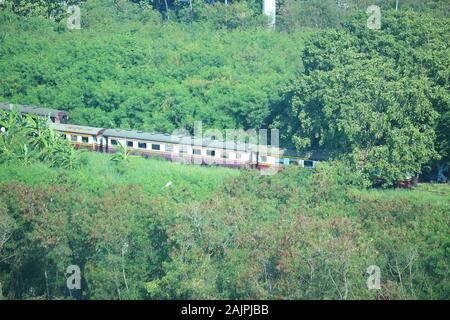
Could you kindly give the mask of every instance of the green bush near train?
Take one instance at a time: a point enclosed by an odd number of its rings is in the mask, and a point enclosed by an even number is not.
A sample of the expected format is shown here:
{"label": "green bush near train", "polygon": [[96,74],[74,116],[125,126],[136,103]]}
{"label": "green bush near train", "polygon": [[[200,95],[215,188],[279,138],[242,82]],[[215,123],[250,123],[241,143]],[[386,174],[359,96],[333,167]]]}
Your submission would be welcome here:
{"label": "green bush near train", "polygon": [[[0,280],[3,296],[8,299],[82,298],[87,299],[219,299],[367,299],[450,299],[448,221],[450,209],[450,185],[420,185],[414,190],[367,190],[359,175],[338,164],[323,165],[313,170],[290,167],[275,175],[265,176],[254,170],[240,170],[177,164],[161,160],[132,157],[127,168],[120,170],[110,162],[110,155],[84,153],[81,168],[70,170],[52,167],[39,161],[29,164],[3,163],[0,168],[0,234],[5,241],[0,248]],[[82,275],[82,290],[69,292],[66,286],[66,268],[73,264],[80,266]],[[381,271],[381,290],[368,290],[366,269],[371,265],[378,265]]]}

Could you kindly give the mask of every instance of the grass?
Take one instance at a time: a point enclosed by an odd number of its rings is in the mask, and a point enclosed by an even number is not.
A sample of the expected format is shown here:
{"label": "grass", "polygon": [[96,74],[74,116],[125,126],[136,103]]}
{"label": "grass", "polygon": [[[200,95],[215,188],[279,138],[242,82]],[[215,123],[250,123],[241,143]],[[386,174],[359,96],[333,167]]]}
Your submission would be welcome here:
{"label": "grass", "polygon": [[446,204],[450,204],[450,184],[419,184],[417,187],[411,190],[405,189],[384,189],[362,190],[355,191],[355,193],[364,194],[364,197],[368,200],[375,200],[379,199],[388,200],[394,200],[403,199],[408,200],[413,203],[423,203]]}
{"label": "grass", "polygon": [[[35,163],[27,167],[19,164],[3,164],[0,168],[0,182],[19,182],[34,185],[56,184],[67,183],[78,186],[90,192],[101,193],[106,190],[112,185],[121,184],[132,184],[140,186],[148,196],[155,196],[171,194],[183,200],[204,200],[210,197],[214,191],[228,180],[239,176],[240,170],[221,167],[206,167],[197,165],[173,163],[166,160],[150,158],[146,159],[136,156],[130,157],[130,162],[126,166],[116,165],[110,161],[110,155],[90,152],[86,152],[83,156],[84,164],[80,169],[70,171],[54,168],[49,168],[46,164]],[[351,190],[352,196],[364,201],[372,201],[381,200],[386,201],[402,199],[419,204],[429,203],[435,205],[439,204],[448,205],[450,201],[450,184],[421,184],[413,190],[397,189]],[[170,187],[164,188],[168,182],[172,182]]]}
{"label": "grass", "polygon": [[[383,299],[446,299],[448,295],[448,219],[450,211],[450,184],[423,184],[412,190],[356,189],[333,182],[341,179],[326,175],[286,170],[274,176],[260,176],[256,173],[225,168],[178,164],[162,160],[133,157],[125,169],[112,163],[108,154],[84,153],[84,167],[72,171],[50,168],[38,162],[26,167],[19,164],[0,165],[0,183],[17,182],[46,186],[43,194],[34,188],[12,188],[11,193],[0,194],[0,214],[5,213],[27,223],[20,222],[27,233],[18,233],[25,238],[41,234],[44,240],[32,241],[25,260],[33,259],[53,235],[61,232],[72,250],[67,249],[65,239],[53,247],[47,246],[46,257],[63,257],[69,261],[73,260],[72,252],[83,252],[86,261],[92,261],[92,265],[84,271],[97,288],[88,294],[90,298],[110,298],[107,288],[113,251],[96,248],[113,248],[124,239],[132,239],[134,255],[126,260],[130,270],[135,270],[133,283],[160,283],[160,292],[168,291],[166,285],[180,292],[186,288],[194,288],[191,298],[204,297],[203,287],[195,287],[199,281],[206,283],[211,273],[230,282],[223,289],[213,282],[208,294],[219,297],[236,298],[261,297],[258,286],[244,282],[248,289],[239,292],[243,277],[264,279],[266,271],[258,268],[266,261],[283,262],[287,266],[281,278],[272,277],[281,293],[266,297],[299,298],[339,297],[333,295],[334,286],[321,278],[322,265],[335,274],[341,273],[344,263],[351,265],[348,273],[354,298],[375,298],[378,293],[371,295],[365,291],[367,265],[376,264],[382,269]],[[304,285],[298,278],[310,279],[309,268],[302,268],[306,258],[316,266],[318,278]],[[151,276],[145,272],[150,264],[164,271],[164,275]],[[392,267],[398,265],[406,270],[404,279],[399,281]],[[220,191],[220,185],[227,184],[228,179],[234,179],[233,184]],[[406,268],[411,258],[415,257],[411,274]],[[39,265],[40,271],[49,264],[59,265],[51,260],[43,260],[47,265]],[[61,184],[55,194],[50,184]],[[130,186],[140,186],[129,193],[125,189]],[[174,184],[168,188],[163,188],[169,180]],[[160,296],[151,294],[151,298],[166,297],[165,293]],[[49,201],[49,194],[58,199]],[[141,257],[152,256],[151,261]]]}
{"label": "grass", "polygon": [[[195,165],[173,163],[167,160],[153,159],[146,159],[139,157],[130,157],[130,163],[125,166],[118,166],[110,161],[110,155],[90,152],[83,155],[85,164],[79,169],[70,171],[52,168],[40,163],[35,163],[27,167],[16,164],[3,164],[0,168],[0,182],[19,182],[36,185],[68,183],[82,188],[90,192],[101,193],[113,184],[133,184],[141,186],[148,196],[156,196],[171,193],[184,199],[203,200],[209,197],[215,189],[223,184],[226,179],[239,176],[239,170],[222,167],[206,167]],[[173,182],[170,187],[163,188],[169,181]]]}

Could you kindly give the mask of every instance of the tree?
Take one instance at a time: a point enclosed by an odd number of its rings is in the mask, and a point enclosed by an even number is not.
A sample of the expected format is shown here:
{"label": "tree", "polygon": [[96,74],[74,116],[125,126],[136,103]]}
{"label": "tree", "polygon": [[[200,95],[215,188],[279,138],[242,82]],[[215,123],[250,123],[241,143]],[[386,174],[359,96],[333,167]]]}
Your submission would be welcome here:
{"label": "tree", "polygon": [[116,151],[111,157],[111,161],[117,164],[121,163],[122,164],[126,164],[130,162],[130,151],[127,147],[122,145],[122,142],[119,142],[117,146],[117,150]]}
{"label": "tree", "polygon": [[[346,158],[361,170],[369,179],[383,178],[386,184],[420,174],[423,165],[438,157],[435,147],[435,124],[439,114],[432,98],[435,82],[425,70],[417,75],[417,61],[411,61],[410,55],[417,59],[410,47],[414,37],[421,36],[429,17],[418,18],[408,14],[394,14],[384,13],[385,30],[374,32],[366,28],[364,19],[356,19],[340,31],[325,31],[312,38],[302,54],[306,72],[296,80],[288,89],[287,97],[289,108],[286,113],[284,130],[292,136],[292,143],[299,149],[324,149],[330,151],[336,158]],[[398,25],[409,28],[411,38],[402,38],[397,41],[391,34]],[[423,48],[427,44],[418,39],[414,45]],[[422,21],[410,25],[410,19]],[[401,30],[401,36],[407,36],[407,32]]]}
{"label": "tree", "polygon": [[5,162],[18,160],[27,166],[34,161],[41,161],[46,162],[56,167],[60,167],[68,169],[73,169],[81,166],[81,151],[74,149],[67,140],[62,138],[60,134],[49,128],[49,120],[44,118],[32,115],[26,115],[22,116],[14,110],[8,112],[1,110],[0,115],[0,126],[4,128],[3,132],[0,135],[0,161]]}

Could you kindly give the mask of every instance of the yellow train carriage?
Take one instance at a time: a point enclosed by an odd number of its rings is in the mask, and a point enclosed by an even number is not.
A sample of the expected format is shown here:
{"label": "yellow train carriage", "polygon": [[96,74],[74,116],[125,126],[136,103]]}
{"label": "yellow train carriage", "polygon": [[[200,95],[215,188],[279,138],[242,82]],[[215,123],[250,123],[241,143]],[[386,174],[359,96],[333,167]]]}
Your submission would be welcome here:
{"label": "yellow train carriage", "polygon": [[105,130],[104,128],[100,128],[67,124],[55,123],[51,123],[50,126],[52,129],[62,133],[68,141],[72,144],[77,148],[86,148],[90,150],[96,151],[100,151],[102,149],[101,140],[102,135]]}

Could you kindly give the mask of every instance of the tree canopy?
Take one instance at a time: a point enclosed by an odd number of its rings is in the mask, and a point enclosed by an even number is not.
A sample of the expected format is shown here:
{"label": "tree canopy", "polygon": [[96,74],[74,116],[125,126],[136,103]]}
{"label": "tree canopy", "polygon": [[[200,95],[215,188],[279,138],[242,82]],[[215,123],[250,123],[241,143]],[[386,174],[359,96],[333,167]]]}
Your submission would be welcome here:
{"label": "tree canopy", "polygon": [[448,140],[448,131],[440,126],[447,121],[450,100],[448,79],[450,62],[448,45],[450,30],[445,21],[428,16],[419,16],[413,12],[401,13],[391,11],[383,13],[382,30],[372,30],[366,27],[366,16],[358,17],[347,23],[341,30],[326,30],[311,37],[304,49],[302,55],[305,71],[288,87],[285,113],[281,113],[277,121],[283,132],[285,140],[289,140],[298,148],[324,149],[334,153],[338,157],[352,156],[355,164],[371,178],[383,177],[388,182],[420,173],[423,165],[436,158],[446,157],[443,142]]}

